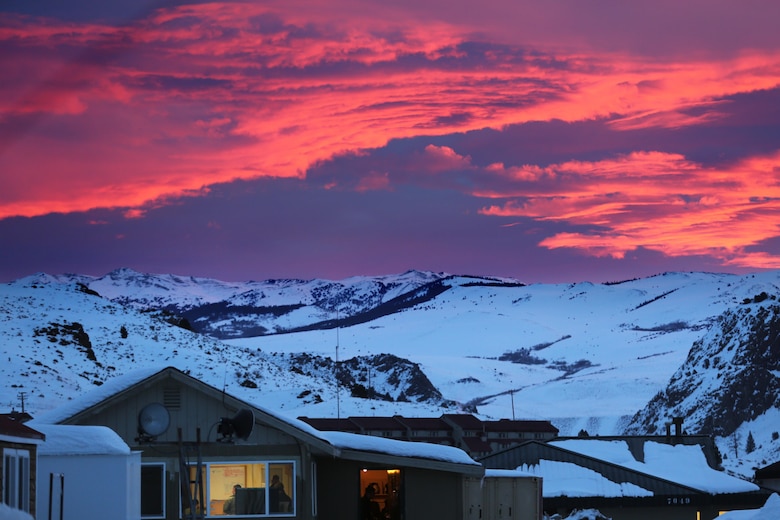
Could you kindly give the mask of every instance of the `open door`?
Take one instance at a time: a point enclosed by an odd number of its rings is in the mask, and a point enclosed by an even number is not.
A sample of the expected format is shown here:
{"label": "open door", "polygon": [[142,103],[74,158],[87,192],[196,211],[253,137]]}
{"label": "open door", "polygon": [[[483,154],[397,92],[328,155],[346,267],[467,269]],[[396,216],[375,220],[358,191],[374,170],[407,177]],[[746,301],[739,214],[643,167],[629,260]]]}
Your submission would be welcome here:
{"label": "open door", "polygon": [[403,503],[403,484],[402,471],[398,469],[362,469],[360,473],[360,482],[361,520],[400,520]]}

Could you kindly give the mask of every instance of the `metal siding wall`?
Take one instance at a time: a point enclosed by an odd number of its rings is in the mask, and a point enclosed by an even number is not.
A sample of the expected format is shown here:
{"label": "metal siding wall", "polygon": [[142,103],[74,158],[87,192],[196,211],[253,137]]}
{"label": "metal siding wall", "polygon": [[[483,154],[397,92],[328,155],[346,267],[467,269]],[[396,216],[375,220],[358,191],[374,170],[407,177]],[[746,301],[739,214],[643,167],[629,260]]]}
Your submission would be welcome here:
{"label": "metal siding wall", "polygon": [[[215,442],[219,437],[216,426],[223,417],[232,418],[238,411],[236,406],[226,405],[220,400],[204,394],[197,389],[180,383],[172,379],[166,379],[141,389],[136,393],[126,396],[121,404],[108,406],[94,415],[79,421],[79,424],[102,425],[110,427],[132,447],[138,444],[134,441],[138,435],[138,415],[145,406],[152,403],[165,403],[166,393],[178,388],[180,395],[180,408],[167,407],[170,417],[170,426],[167,432],[156,439],[156,442],[178,442],[178,429],[181,428],[183,441],[195,441],[199,427],[202,442]],[[244,443],[268,445],[295,444],[295,439],[273,428],[265,428],[256,423],[250,438]],[[231,398],[228,403],[234,403]]]}
{"label": "metal siding wall", "polygon": [[323,458],[317,460],[318,504],[318,518],[325,520],[358,520],[360,516],[360,483],[359,476],[360,466],[354,462]]}
{"label": "metal siding wall", "polygon": [[463,503],[463,477],[457,474],[417,469],[404,469],[403,485],[404,493],[404,509],[406,513],[405,520],[425,520],[436,519],[459,520],[464,518]]}

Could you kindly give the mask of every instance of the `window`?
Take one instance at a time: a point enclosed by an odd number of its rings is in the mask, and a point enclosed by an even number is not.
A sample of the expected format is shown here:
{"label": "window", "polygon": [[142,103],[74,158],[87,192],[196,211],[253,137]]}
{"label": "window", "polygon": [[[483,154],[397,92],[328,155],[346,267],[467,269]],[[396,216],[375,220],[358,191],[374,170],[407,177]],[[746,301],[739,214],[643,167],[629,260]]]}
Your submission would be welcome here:
{"label": "window", "polygon": [[4,472],[2,496],[4,503],[10,507],[21,510],[26,512],[30,512],[30,453],[28,450],[7,448],[3,450],[3,463]]}
{"label": "window", "polygon": [[[294,462],[278,461],[237,463],[229,462],[210,463],[202,465],[206,508],[204,512],[207,517],[233,517],[266,515],[270,514],[295,516],[295,466]],[[190,466],[190,481],[196,481],[196,466]],[[186,506],[187,498],[182,496],[182,512]],[[194,496],[198,493],[193,487],[192,492]]]}
{"label": "window", "polygon": [[165,465],[161,463],[149,463],[141,465],[141,516],[144,518],[165,518],[165,499],[166,493],[165,482]]}

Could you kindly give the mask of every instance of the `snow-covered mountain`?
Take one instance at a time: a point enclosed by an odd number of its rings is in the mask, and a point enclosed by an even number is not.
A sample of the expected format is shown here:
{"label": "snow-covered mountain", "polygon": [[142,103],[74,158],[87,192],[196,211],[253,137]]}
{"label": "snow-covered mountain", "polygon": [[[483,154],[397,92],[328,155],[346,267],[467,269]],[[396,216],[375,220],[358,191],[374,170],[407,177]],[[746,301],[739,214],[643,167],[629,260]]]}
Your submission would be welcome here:
{"label": "snow-covered mountain", "polygon": [[[778,271],[743,276],[702,273],[674,273],[608,284],[524,284],[517,280],[412,271],[383,277],[355,277],[340,281],[312,280],[273,280],[239,283],[169,275],[150,275],[122,269],[97,278],[80,275],[35,275],[0,286],[0,346],[9,363],[1,365],[3,406],[19,408],[22,394],[31,414],[51,408],[115,375],[139,367],[172,365],[244,399],[295,416],[320,417],[358,415],[439,415],[444,411],[468,410],[487,418],[513,417],[551,420],[564,436],[584,430],[594,435],[661,431],[672,416],[684,416],[687,432],[717,434],[726,467],[745,476],[753,473],[751,467],[778,460],[780,416],[777,320]],[[744,445],[750,435],[757,447],[746,455]]]}

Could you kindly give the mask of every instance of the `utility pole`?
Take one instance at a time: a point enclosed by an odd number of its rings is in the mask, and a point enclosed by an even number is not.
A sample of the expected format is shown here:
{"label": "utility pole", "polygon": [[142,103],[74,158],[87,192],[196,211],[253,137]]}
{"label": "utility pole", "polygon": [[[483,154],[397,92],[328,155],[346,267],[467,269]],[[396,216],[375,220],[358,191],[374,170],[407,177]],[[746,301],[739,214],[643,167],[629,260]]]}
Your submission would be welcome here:
{"label": "utility pole", "polygon": [[19,392],[18,395],[21,405],[21,413],[25,413],[25,399],[27,392]]}
{"label": "utility pole", "polygon": [[339,370],[339,329],[340,325],[339,320],[339,311],[337,305],[336,310],[337,319],[336,317],[336,344],[335,367],[336,388],[337,410],[337,418],[340,419],[340,393]]}
{"label": "utility pole", "polygon": [[514,422],[515,418],[515,414],[514,397],[514,390],[511,390],[510,393],[511,398],[512,414],[512,419]]}

